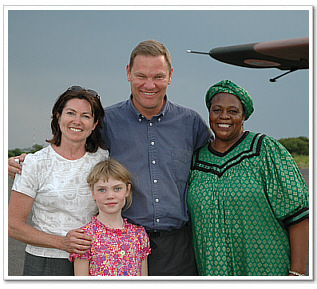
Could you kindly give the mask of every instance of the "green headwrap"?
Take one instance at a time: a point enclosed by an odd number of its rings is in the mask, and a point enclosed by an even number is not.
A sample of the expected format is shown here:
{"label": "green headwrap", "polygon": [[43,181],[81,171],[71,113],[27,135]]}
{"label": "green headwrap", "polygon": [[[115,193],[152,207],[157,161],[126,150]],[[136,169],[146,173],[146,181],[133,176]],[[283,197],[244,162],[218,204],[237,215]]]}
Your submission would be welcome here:
{"label": "green headwrap", "polygon": [[214,85],[209,88],[206,94],[205,100],[208,110],[210,110],[211,102],[212,97],[217,94],[222,92],[232,94],[238,97],[240,100],[243,106],[245,114],[245,120],[247,120],[253,112],[254,111],[253,102],[250,95],[246,90],[239,86],[229,80],[224,80]]}

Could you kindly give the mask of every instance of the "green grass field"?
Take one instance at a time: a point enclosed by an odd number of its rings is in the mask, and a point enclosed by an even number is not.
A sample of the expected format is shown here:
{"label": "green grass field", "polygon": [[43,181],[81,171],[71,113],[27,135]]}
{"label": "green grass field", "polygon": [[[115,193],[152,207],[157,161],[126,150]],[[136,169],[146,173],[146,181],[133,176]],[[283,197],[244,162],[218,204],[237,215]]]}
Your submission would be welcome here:
{"label": "green grass field", "polygon": [[293,155],[293,157],[295,161],[300,169],[308,169],[309,167],[309,156],[307,155]]}

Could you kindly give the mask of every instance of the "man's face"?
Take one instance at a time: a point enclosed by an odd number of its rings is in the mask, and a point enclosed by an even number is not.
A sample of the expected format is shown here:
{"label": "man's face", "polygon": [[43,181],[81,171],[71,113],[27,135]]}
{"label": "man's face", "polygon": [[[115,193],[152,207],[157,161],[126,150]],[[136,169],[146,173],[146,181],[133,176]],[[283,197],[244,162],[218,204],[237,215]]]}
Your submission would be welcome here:
{"label": "man's face", "polygon": [[171,82],[173,70],[169,71],[166,59],[163,55],[157,56],[149,56],[139,55],[134,58],[134,63],[132,67],[127,66],[127,78],[131,85],[131,90],[133,97],[132,101],[137,110],[149,119],[150,119],[155,115],[159,114],[165,102],[164,97],[166,95],[167,87]]}

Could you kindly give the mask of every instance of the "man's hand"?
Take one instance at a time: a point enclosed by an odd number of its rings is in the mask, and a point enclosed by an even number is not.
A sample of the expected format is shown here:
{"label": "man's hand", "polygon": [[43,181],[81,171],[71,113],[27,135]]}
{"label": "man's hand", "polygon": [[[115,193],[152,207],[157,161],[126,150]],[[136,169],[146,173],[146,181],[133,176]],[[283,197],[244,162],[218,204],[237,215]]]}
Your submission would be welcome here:
{"label": "man's hand", "polygon": [[21,174],[22,166],[21,164],[24,160],[27,154],[24,153],[19,156],[15,157],[13,157],[9,158],[8,163],[8,172],[11,178],[14,180],[16,173]]}

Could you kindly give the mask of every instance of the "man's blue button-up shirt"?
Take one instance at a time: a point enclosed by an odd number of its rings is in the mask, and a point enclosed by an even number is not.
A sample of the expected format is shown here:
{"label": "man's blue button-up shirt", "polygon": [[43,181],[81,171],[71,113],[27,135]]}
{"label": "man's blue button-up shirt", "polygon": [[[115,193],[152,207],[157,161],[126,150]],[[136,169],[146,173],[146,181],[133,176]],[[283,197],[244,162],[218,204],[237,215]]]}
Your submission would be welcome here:
{"label": "man's blue button-up shirt", "polygon": [[160,114],[149,120],[137,111],[130,99],[105,108],[105,115],[103,132],[103,138],[111,156],[126,166],[133,175],[133,199],[131,207],[122,214],[134,223],[144,226],[147,230],[168,230],[180,228],[189,220],[186,201],[187,183],[193,152],[207,143],[211,136],[211,131],[199,114],[194,111],[171,102],[167,100]]}

